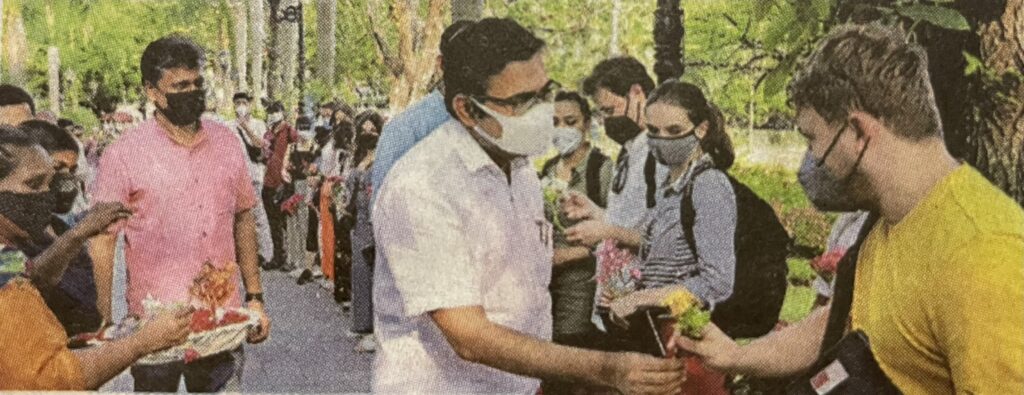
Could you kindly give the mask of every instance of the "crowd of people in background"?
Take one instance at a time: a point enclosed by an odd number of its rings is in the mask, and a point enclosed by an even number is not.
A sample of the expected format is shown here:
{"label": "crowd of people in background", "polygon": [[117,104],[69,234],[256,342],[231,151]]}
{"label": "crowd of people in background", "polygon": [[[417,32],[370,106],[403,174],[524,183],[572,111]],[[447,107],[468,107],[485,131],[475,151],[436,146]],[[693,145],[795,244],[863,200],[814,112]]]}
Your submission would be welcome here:
{"label": "crowd of people in background", "polygon": [[[182,376],[189,391],[240,390],[244,347],[187,364],[133,365],[136,358],[185,341],[190,311],[185,307],[156,316],[131,337],[95,348],[70,350],[67,337],[96,330],[113,321],[111,304],[116,251],[124,249],[129,314],[143,315],[143,299],[182,300],[203,261],[238,262],[240,291],[229,303],[256,311],[260,323],[247,340],[257,344],[269,336],[260,270],[286,272],[298,285],[327,289],[350,319],[357,352],[375,352],[373,391],[383,393],[591,393],[726,394],[734,376],[790,379],[835,365],[850,343],[870,338],[870,369],[846,372],[875,393],[1012,393],[1024,386],[1024,340],[1018,334],[1024,315],[1024,213],[1018,205],[945,149],[922,50],[890,27],[842,25],[823,40],[789,87],[800,131],[809,144],[798,180],[818,210],[841,213],[824,256],[839,264],[838,274],[818,279],[819,307],[806,319],[783,329],[776,326],[785,291],[787,235],[769,205],[728,173],[737,158],[722,112],[699,86],[675,79],[656,84],[640,61],[627,55],[600,61],[573,92],[548,77],[543,40],[510,18],[455,22],[442,33],[433,91],[391,119],[369,108],[359,112],[340,100],[325,100],[309,111],[240,91],[233,96],[234,119],[222,119],[205,104],[204,51],[179,35],[160,38],[145,49],[140,66],[145,94],[156,110],[150,118],[105,119],[105,128],[123,120],[133,124],[117,137],[107,131],[90,140],[76,123],[36,113],[31,96],[19,87],[0,86],[0,309],[10,315],[0,323],[0,389],[94,389],[130,365],[136,390],[174,392]],[[656,337],[661,351],[652,356],[634,320],[683,290],[712,317],[699,336]],[[603,269],[622,257],[629,261],[628,287],[602,282]],[[604,153],[596,143],[606,137],[617,147]]]}

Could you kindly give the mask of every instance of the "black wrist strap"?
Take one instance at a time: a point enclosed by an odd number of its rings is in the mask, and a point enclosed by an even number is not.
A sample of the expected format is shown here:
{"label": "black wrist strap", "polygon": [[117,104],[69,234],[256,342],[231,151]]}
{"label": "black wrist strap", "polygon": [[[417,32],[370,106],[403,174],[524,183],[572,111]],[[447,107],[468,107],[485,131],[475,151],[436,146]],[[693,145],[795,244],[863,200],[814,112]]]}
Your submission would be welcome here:
{"label": "black wrist strap", "polygon": [[261,292],[259,293],[247,293],[245,299],[246,303],[254,300],[261,302],[259,303],[264,303],[263,293]]}
{"label": "black wrist strap", "polygon": [[838,264],[837,272],[830,312],[826,329],[822,342],[819,357],[839,343],[845,334],[852,306],[853,293],[857,262],[862,244],[878,220],[877,214],[871,213],[858,234],[857,241],[848,250]]}

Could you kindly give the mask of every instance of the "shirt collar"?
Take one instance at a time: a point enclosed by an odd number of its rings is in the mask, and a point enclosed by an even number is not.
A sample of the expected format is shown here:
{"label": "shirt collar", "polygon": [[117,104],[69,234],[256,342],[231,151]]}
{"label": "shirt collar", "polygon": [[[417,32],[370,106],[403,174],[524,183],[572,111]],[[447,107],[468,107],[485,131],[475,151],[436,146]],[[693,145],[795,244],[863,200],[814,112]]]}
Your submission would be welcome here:
{"label": "shirt collar", "polygon": [[146,122],[151,122],[151,130],[152,130],[166,141],[174,146],[193,150],[198,148],[205,144],[209,138],[209,127],[205,119],[201,119],[199,129],[197,132],[197,139],[195,143],[192,147],[187,147],[179,143],[172,138],[171,137],[166,129],[157,121],[156,116]]}
{"label": "shirt collar", "polygon": [[684,188],[690,181],[693,177],[693,173],[696,168],[713,161],[709,154],[704,154],[691,164],[683,176],[673,182],[669,183],[667,178],[663,184],[666,195],[671,194],[681,194]]}

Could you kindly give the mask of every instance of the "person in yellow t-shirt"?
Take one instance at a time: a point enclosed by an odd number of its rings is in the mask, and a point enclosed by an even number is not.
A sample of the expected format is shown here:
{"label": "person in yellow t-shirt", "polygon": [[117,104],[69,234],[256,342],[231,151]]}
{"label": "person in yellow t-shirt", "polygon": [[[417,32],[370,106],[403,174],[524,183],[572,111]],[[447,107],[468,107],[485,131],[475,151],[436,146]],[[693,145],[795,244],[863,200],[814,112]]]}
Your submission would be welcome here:
{"label": "person in yellow t-shirt", "polygon": [[[35,251],[36,235],[48,225],[52,201],[48,186],[53,174],[53,167],[48,157],[38,143],[20,130],[0,125],[0,391],[55,390],[77,390],[96,389],[145,355],[185,342],[192,311],[185,309],[165,312],[148,321],[136,332],[123,339],[87,349],[71,351],[67,348],[68,338],[60,323],[46,305],[34,283],[58,280],[63,270],[55,259],[30,260],[24,251]],[[55,280],[38,274],[54,272]],[[57,247],[51,247],[36,257],[47,255],[52,249]]]}
{"label": "person in yellow t-shirt", "polygon": [[[797,123],[809,146],[799,177],[810,200],[822,211],[871,211],[879,218],[863,242],[856,264],[849,328],[866,333],[876,362],[895,388],[906,394],[1004,394],[1024,392],[1024,210],[969,165],[959,163],[948,153],[927,70],[927,57],[922,47],[907,41],[903,32],[875,24],[840,26],[822,41],[790,85],[790,100],[797,111]],[[831,305],[814,311],[806,320],[741,347],[711,324],[700,341],[677,336],[674,345],[701,356],[707,365],[725,372],[761,377],[785,377],[804,373],[818,361]]]}

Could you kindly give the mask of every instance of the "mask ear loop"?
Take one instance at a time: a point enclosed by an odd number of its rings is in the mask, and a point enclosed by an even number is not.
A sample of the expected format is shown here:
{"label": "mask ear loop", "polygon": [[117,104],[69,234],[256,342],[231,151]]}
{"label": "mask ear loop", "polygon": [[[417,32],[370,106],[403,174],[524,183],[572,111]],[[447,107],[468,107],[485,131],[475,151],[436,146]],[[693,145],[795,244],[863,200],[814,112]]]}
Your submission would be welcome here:
{"label": "mask ear loop", "polygon": [[845,177],[844,176],[844,181],[852,177],[856,173],[860,163],[865,154],[867,149],[870,142],[870,137],[866,140],[863,148],[859,154],[857,159],[850,173]]}

